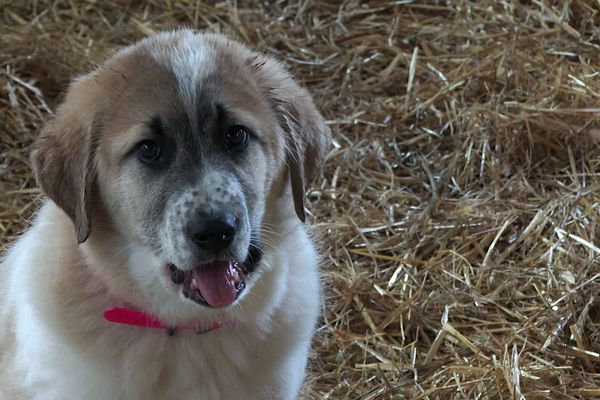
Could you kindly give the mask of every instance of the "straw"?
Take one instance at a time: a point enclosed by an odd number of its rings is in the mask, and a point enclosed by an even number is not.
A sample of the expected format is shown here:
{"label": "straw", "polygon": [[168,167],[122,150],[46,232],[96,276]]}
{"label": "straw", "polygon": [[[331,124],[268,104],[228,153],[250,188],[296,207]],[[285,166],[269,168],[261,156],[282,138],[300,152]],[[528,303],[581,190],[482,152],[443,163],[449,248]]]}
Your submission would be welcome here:
{"label": "straw", "polygon": [[60,101],[70,79],[124,46],[156,31],[182,25],[228,33],[281,59],[314,96],[336,138],[324,171],[307,195],[311,222],[323,248],[324,311],[314,342],[303,397],[309,399],[565,399],[600,397],[600,253],[600,167],[600,36],[598,29],[599,4],[595,1],[371,1],[209,2],[189,1],[105,2],[81,1],[0,1],[0,147],[0,248],[5,250],[26,226],[41,200],[28,165],[28,147],[49,113]]}

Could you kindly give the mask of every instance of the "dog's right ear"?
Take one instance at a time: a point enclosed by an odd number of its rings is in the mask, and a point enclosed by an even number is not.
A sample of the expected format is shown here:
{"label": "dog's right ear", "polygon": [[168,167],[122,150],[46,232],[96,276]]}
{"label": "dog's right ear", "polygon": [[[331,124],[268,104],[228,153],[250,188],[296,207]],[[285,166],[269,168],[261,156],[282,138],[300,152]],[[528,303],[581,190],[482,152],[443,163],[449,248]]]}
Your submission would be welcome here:
{"label": "dog's right ear", "polygon": [[97,96],[97,85],[92,75],[75,81],[72,85],[63,104],[59,107],[56,113],[41,131],[34,142],[31,158],[37,182],[47,196],[59,206],[70,218],[73,222],[78,243],[85,242],[91,231],[91,220],[89,200],[93,181],[94,161],[94,136],[95,122],[98,106],[95,102],[101,102]]}

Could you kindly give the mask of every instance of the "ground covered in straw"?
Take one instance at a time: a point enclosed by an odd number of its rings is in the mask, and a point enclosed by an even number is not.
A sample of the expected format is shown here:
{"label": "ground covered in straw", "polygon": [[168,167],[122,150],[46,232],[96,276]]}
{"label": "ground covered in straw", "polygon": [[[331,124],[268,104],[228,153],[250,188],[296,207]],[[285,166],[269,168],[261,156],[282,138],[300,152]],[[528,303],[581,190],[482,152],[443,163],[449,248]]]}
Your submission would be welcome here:
{"label": "ground covered in straw", "polygon": [[353,1],[231,2],[165,1],[125,2],[0,0],[0,250],[6,249],[24,227],[42,196],[34,186],[28,163],[28,146],[50,111],[57,105],[71,77],[84,71],[119,47],[158,30],[183,25],[227,32],[282,59],[315,97],[336,137],[322,179],[312,187],[309,197],[310,218],[323,240],[324,313],[314,346],[305,393],[307,399],[456,399],[537,398],[560,399],[600,397],[600,244],[599,149],[600,131],[600,4],[596,1]]}

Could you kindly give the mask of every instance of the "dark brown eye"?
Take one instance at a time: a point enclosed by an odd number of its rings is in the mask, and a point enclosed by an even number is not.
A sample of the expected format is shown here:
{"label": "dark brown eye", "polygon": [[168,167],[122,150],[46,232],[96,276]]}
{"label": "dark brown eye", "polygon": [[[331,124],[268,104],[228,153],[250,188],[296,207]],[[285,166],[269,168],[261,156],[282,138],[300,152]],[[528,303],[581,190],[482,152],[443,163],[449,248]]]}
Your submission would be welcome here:
{"label": "dark brown eye", "polygon": [[144,162],[152,162],[158,160],[161,156],[161,150],[159,145],[155,141],[149,140],[145,140],[140,142],[137,146],[137,154],[138,158]]}
{"label": "dark brown eye", "polygon": [[229,150],[239,150],[243,148],[247,143],[249,135],[248,129],[244,126],[240,125],[235,125],[228,128],[225,137],[225,144]]}

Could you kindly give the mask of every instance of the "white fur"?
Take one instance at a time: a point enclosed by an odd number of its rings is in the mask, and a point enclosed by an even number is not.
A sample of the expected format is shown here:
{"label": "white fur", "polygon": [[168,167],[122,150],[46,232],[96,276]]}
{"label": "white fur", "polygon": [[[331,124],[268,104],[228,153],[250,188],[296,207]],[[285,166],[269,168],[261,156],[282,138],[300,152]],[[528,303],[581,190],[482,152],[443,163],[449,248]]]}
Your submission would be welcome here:
{"label": "white fur", "polygon": [[[195,34],[191,31],[178,31],[178,35],[182,37],[175,47],[169,48],[169,52],[155,51],[153,53],[155,58],[161,63],[169,67],[176,77],[183,103],[187,108],[187,113],[193,126],[199,126],[197,110],[197,95],[200,81],[214,71],[214,63],[210,62],[215,58],[215,49],[209,45],[198,41],[190,40]],[[160,44],[171,39],[174,34],[170,32],[164,32],[154,36],[147,40]],[[155,49],[162,49],[159,45]]]}
{"label": "white fur", "polygon": [[[99,399],[294,399],[304,377],[305,363],[318,309],[318,280],[315,251],[303,228],[299,225],[284,232],[283,239],[275,250],[265,253],[265,269],[249,295],[257,298],[259,305],[262,295],[271,300],[267,307],[254,308],[250,299],[234,325],[197,335],[191,331],[182,331],[174,337],[168,337],[164,331],[108,323],[102,319],[102,310],[116,304],[116,299],[89,265],[84,265],[84,258],[74,241],[71,221],[53,204],[49,201],[42,209],[32,228],[16,245],[1,266],[8,275],[8,299],[2,306],[15,310],[16,351],[14,357],[3,368],[10,366],[11,372],[0,372],[0,383],[13,379],[24,387],[24,398],[50,400]],[[59,279],[73,278],[73,285],[79,285],[73,298],[62,293],[53,293]],[[65,319],[58,301],[81,301],[75,308],[80,313],[76,321]],[[0,399],[12,398],[8,388],[0,386]],[[148,256],[140,252],[137,262]],[[291,218],[287,224],[297,224]]]}

